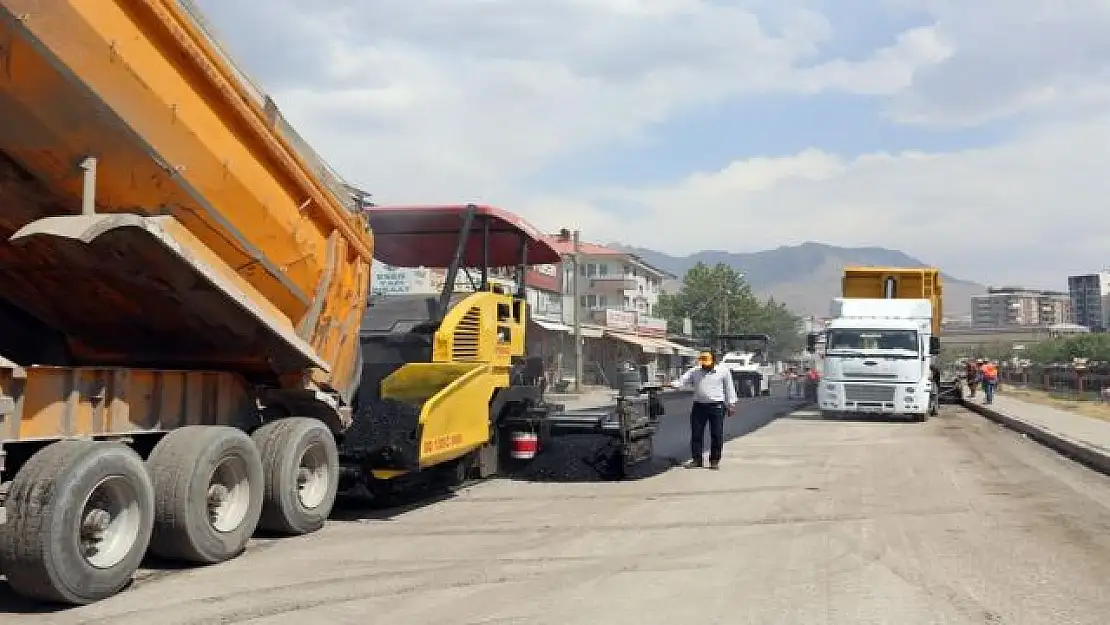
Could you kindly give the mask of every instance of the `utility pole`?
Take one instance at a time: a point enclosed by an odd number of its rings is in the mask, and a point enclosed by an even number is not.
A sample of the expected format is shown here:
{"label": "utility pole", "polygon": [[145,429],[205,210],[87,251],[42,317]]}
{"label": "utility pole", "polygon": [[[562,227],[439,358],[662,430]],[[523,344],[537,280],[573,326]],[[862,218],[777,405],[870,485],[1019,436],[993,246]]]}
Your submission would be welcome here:
{"label": "utility pole", "polygon": [[574,389],[576,393],[582,393],[582,379],[584,374],[583,351],[581,325],[579,282],[580,264],[580,233],[577,229],[573,231],[572,246],[573,271],[572,280],[573,331],[574,339],[575,368]]}

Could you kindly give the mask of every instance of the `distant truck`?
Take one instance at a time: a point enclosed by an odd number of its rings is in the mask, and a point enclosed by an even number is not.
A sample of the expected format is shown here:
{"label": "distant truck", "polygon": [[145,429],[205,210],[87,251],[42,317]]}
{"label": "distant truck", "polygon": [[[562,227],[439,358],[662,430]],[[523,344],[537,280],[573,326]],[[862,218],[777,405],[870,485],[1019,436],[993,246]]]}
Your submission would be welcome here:
{"label": "distant truck", "polygon": [[[931,366],[940,351],[940,332],[942,313],[942,284],[939,270],[934,268],[884,268],[850,267],[843,270],[842,297],[832,300],[830,323],[824,331],[823,375],[817,393],[818,409],[829,415],[845,413],[906,416],[922,422],[938,411],[939,391],[933,384]],[[817,334],[807,338],[807,351],[816,352]]]}
{"label": "distant truck", "polygon": [[720,366],[731,374],[736,390],[740,397],[770,396],[770,384],[772,376],[776,373],[774,365],[769,361],[769,349],[772,338],[766,334],[727,334],[718,336],[719,349],[722,354]]}

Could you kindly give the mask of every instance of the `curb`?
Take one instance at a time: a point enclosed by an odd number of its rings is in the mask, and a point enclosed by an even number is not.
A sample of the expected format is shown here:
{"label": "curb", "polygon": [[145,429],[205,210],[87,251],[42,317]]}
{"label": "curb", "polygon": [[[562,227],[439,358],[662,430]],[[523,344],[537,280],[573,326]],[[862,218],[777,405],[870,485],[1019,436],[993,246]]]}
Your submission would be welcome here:
{"label": "curb", "polygon": [[961,400],[960,404],[966,409],[1028,437],[1070,459],[1100,473],[1110,475],[1110,453],[1083,442],[1054,433],[1047,429],[1004,414],[977,403]]}

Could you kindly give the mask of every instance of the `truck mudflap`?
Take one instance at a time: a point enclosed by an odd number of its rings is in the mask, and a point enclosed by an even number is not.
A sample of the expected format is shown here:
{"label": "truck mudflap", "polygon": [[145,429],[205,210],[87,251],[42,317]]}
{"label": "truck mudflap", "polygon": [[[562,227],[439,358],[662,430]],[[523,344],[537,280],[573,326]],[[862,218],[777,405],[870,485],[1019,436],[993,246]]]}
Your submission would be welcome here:
{"label": "truck mudflap", "polygon": [[646,396],[632,397],[617,397],[615,406],[583,410],[567,410],[564,405],[543,403],[509,418],[502,423],[502,431],[507,434],[508,453],[512,464],[525,463],[543,452],[547,445],[561,438],[577,436],[597,437],[600,443],[585,460],[605,479],[622,479],[628,476],[635,467],[652,459],[654,451],[653,443],[664,409],[656,391],[649,391]]}

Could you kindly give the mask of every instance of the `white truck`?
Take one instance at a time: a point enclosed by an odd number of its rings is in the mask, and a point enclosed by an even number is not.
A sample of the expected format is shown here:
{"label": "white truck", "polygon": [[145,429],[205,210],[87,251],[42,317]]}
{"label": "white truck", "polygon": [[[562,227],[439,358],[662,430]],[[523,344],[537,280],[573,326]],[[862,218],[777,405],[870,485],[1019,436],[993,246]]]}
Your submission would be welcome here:
{"label": "white truck", "polygon": [[[940,339],[932,333],[934,313],[931,299],[899,299],[835,298],[831,308],[832,318],[826,327],[823,372],[817,391],[817,405],[823,415],[863,414],[908,416],[917,422],[937,413],[938,389],[934,388],[931,364],[940,351]],[[810,335],[808,347],[813,352],[817,337]]]}

